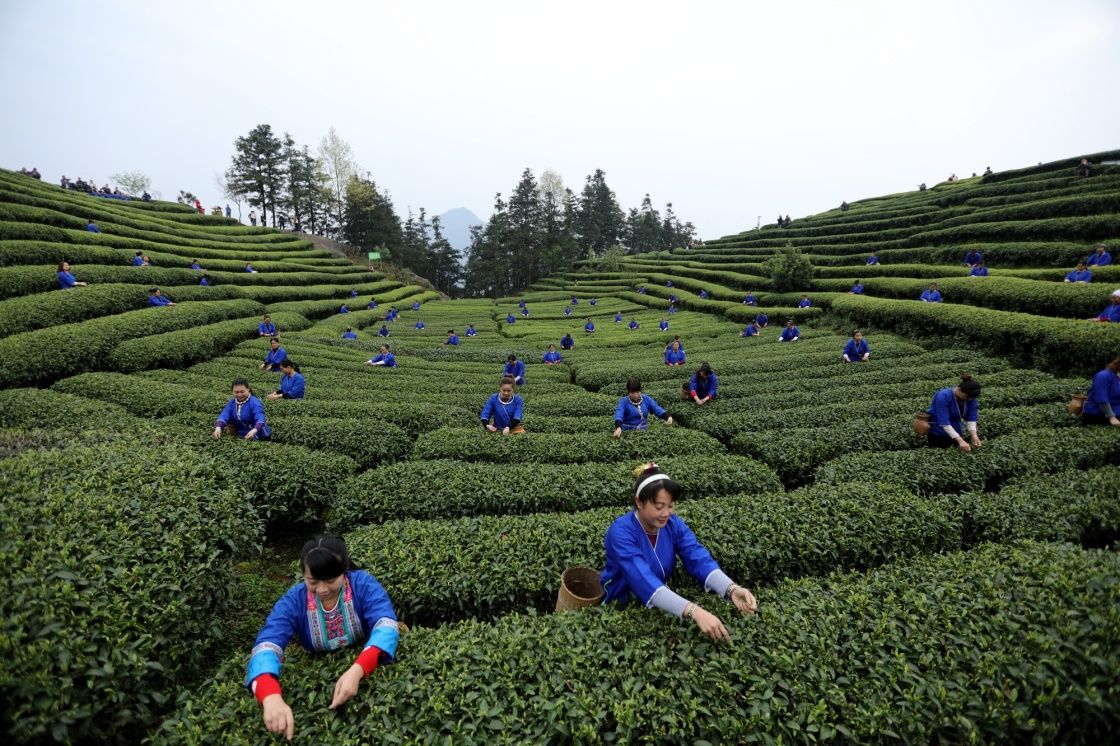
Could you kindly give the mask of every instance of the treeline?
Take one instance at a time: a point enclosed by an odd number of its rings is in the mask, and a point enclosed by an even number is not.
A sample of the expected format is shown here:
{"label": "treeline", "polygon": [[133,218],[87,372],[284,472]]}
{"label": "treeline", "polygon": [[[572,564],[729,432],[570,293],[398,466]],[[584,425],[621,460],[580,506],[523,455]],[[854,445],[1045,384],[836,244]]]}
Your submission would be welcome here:
{"label": "treeline", "polygon": [[485,225],[474,228],[464,268],[462,253],[448,244],[437,217],[428,217],[424,207],[400,220],[387,189],[380,189],[367,171],[363,176],[350,147],[332,128],[313,153],[308,145],[298,145],[288,133],[277,135],[269,124],[260,124],[235,141],[230,167],[218,181],[226,199],[260,210],[262,226],[287,227],[337,239],[353,247],[355,257],[373,251],[431,281],[436,288],[449,295],[498,296],[520,292],[539,277],[569,269],[575,261],[610,254],[650,252],[689,245],[696,233],[693,224],[679,220],[668,202],[663,213],[654,208],[648,193],[639,207],[623,212],[601,169],[588,176],[579,195],[565,187],[558,174],[546,170],[539,180],[526,168],[508,201],[496,194],[493,214]]}
{"label": "treeline", "polygon": [[558,174],[546,170],[539,181],[527,167],[508,200],[496,195],[492,216],[485,225],[472,228],[472,241],[468,249],[464,291],[466,295],[495,297],[518,293],[540,277],[570,268],[575,261],[604,255],[611,249],[633,254],[687,246],[693,239],[696,230],[691,222],[681,223],[668,202],[663,215],[653,207],[650,196],[646,194],[640,207],[623,212],[601,169],[586,177],[584,186],[578,195],[564,185]]}

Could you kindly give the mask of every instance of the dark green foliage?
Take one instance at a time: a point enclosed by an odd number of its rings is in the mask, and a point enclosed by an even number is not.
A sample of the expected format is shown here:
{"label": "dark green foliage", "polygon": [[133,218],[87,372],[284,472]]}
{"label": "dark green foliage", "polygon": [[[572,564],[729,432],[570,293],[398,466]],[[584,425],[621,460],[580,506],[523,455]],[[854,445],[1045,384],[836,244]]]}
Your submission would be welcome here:
{"label": "dark green foliage", "polygon": [[771,281],[771,289],[777,292],[786,292],[803,289],[809,286],[814,272],[812,262],[797,249],[791,247],[775,253],[767,263],[766,267]]}
{"label": "dark green foliage", "polygon": [[[603,610],[543,616],[511,616],[492,625],[476,622],[410,633],[402,642],[399,662],[378,672],[340,713],[326,711],[335,679],[351,660],[352,652],[320,657],[292,655],[284,675],[286,696],[295,708],[297,738],[312,743],[363,741],[372,732],[387,743],[531,743],[560,742],[649,743],[933,743],[1054,742],[1092,744],[1109,742],[1120,713],[1113,692],[1120,683],[1111,655],[1120,642],[1113,616],[1120,585],[1120,562],[1115,555],[1049,545],[1022,544],[901,562],[867,574],[788,583],[761,594],[758,617],[740,617],[725,603],[701,599],[727,623],[733,644],[717,647],[660,612]],[[157,740],[167,744],[256,744],[266,737],[257,705],[240,684],[243,664],[240,655],[223,667],[218,678],[182,703],[177,714],[163,723]]]}
{"label": "dark green foliage", "polygon": [[0,690],[8,736],[18,741],[135,742],[169,702],[169,689],[198,675],[208,663],[207,648],[213,638],[216,618],[226,609],[230,554],[250,551],[262,538],[252,505],[239,490],[230,488],[210,461],[176,445],[147,446],[137,440],[27,454],[0,462],[0,526],[0,553],[5,569],[0,585],[3,623]]}
{"label": "dark green foliage", "polygon": [[[333,530],[344,531],[363,524],[408,518],[446,518],[458,516],[582,510],[609,505],[626,506],[634,480],[629,464],[597,463],[567,465],[470,463],[459,461],[410,461],[372,469],[339,486],[329,520]],[[760,493],[781,490],[780,483],[769,469],[749,459],[726,456],[689,456],[661,459],[657,462],[681,484],[687,495],[694,499],[740,492]]]}
{"label": "dark green foliage", "polygon": [[513,436],[484,433],[479,429],[459,429],[447,428],[423,434],[417,439],[412,459],[449,459],[513,463],[535,462],[568,464],[605,461],[651,460],[667,456],[714,455],[724,452],[722,444],[703,433],[655,424],[646,432],[624,432],[620,438],[611,437],[613,410],[603,414],[604,431],[600,434],[574,435],[535,433]]}

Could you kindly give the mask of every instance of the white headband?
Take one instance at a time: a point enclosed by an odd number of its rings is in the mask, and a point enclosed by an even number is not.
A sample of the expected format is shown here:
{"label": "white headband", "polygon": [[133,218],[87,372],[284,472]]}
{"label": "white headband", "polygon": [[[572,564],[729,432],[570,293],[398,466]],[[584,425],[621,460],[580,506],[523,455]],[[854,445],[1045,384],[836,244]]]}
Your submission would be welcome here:
{"label": "white headband", "polygon": [[648,477],[639,483],[636,489],[635,497],[639,497],[642,490],[651,483],[661,480],[669,480],[668,476],[662,473],[659,473]]}

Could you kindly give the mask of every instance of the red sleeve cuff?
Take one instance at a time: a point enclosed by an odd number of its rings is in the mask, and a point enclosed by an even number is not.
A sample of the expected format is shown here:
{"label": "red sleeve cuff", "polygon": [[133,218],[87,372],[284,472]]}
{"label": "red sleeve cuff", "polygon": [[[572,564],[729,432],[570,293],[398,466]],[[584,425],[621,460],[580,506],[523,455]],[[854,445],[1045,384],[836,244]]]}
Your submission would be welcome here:
{"label": "red sleeve cuff", "polygon": [[692,397],[697,397],[697,391],[695,390],[691,390],[690,393]]}
{"label": "red sleeve cuff", "polygon": [[367,646],[357,658],[355,661],[363,670],[366,677],[376,669],[383,651],[379,648],[375,646]]}
{"label": "red sleeve cuff", "polygon": [[265,673],[258,676],[254,681],[253,693],[258,701],[263,704],[265,698],[274,694],[282,694],[280,682],[274,675]]}

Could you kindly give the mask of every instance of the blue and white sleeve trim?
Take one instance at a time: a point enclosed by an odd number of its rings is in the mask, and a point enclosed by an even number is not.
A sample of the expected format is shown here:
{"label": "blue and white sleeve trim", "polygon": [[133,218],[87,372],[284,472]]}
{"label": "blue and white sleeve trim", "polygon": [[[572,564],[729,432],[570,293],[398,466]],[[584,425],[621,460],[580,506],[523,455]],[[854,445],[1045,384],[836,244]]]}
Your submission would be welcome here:
{"label": "blue and white sleeve trim", "polygon": [[252,649],[248,663],[245,683],[246,687],[251,688],[252,682],[262,674],[271,674],[279,678],[284,657],[283,648],[271,642],[264,642],[257,645]]}
{"label": "blue and white sleeve trim", "polygon": [[399,629],[397,621],[384,616],[375,624],[365,647],[376,646],[391,657],[395,657],[395,653],[399,639]]}

